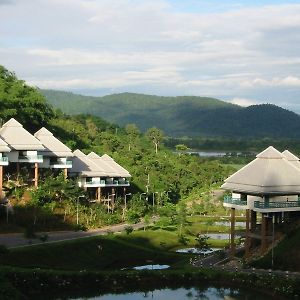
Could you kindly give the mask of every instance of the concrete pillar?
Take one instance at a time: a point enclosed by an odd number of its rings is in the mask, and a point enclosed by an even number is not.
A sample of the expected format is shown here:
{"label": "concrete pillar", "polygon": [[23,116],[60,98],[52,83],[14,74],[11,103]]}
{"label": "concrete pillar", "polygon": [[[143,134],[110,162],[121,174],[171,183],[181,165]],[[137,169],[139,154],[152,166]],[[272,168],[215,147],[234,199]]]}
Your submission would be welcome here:
{"label": "concrete pillar", "polygon": [[64,170],[64,178],[67,179],[68,174],[68,170],[66,167]]}
{"label": "concrete pillar", "polygon": [[250,235],[250,210],[248,209],[246,209],[246,233],[245,250],[245,256],[247,259],[250,255],[251,239],[249,235]]}
{"label": "concrete pillar", "polygon": [[101,187],[98,187],[97,190],[97,201],[100,202],[101,200]]}
{"label": "concrete pillar", "polygon": [[116,192],[114,186],[112,189],[111,203],[111,207],[113,211],[114,209],[115,202],[115,198]]}
{"label": "concrete pillar", "polygon": [[255,231],[256,227],[257,217],[257,213],[255,211],[251,210],[250,223],[250,231],[253,232]]}
{"label": "concrete pillar", "polygon": [[235,236],[235,208],[231,208],[231,226],[230,231],[231,229],[230,234],[230,253],[233,258],[235,254],[235,240],[234,242]]}
{"label": "concrete pillar", "polygon": [[2,199],[3,193],[2,188],[3,190],[3,167],[1,164],[0,169],[0,199]]}
{"label": "concrete pillar", "polygon": [[36,189],[38,186],[38,164],[36,161],[35,166],[34,170],[35,168],[35,172],[34,185]]}
{"label": "concrete pillar", "polygon": [[261,254],[262,254],[266,251],[267,245],[267,218],[265,214],[262,214],[261,225]]}

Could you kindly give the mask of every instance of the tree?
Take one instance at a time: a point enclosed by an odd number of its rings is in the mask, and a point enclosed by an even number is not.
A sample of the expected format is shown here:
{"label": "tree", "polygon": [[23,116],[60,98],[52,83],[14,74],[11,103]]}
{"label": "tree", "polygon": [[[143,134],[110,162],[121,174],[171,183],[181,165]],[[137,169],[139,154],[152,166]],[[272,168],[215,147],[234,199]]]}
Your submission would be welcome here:
{"label": "tree", "polygon": [[131,151],[131,147],[133,143],[140,134],[140,131],[136,125],[132,123],[133,124],[127,124],[125,128],[125,130],[129,140],[128,146],[128,150]]}
{"label": "tree", "polygon": [[158,148],[160,143],[163,139],[164,138],[164,134],[163,131],[155,127],[154,127],[147,129],[146,136],[147,138],[154,143],[155,147],[155,152],[157,155],[158,151]]}
{"label": "tree", "polygon": [[185,145],[183,144],[178,144],[175,146],[177,152],[178,151],[185,151],[189,148]]}
{"label": "tree", "polygon": [[187,207],[185,203],[184,202],[180,202],[178,205],[177,214],[177,219],[179,227],[179,236],[182,236],[182,231],[184,226],[186,225],[187,221]]}
{"label": "tree", "polygon": [[0,117],[2,122],[6,122],[13,117],[23,124],[25,128],[32,132],[33,132],[42,127],[47,125],[50,119],[54,117],[55,113],[52,107],[45,100],[36,88],[26,85],[24,81],[17,79],[14,73],[7,70],[2,66],[0,66],[0,104],[1,108]]}

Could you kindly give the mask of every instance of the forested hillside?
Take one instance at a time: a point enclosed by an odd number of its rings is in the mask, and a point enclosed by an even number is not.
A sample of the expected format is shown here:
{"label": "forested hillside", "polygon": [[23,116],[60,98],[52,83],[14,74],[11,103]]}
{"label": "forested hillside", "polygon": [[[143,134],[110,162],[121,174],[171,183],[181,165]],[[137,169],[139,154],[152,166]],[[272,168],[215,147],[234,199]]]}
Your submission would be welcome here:
{"label": "forested hillside", "polygon": [[[0,113],[3,123],[13,116],[19,121],[32,133],[44,126],[73,150],[78,148],[87,153],[93,151],[101,155],[105,153],[110,155],[119,163],[129,170],[132,176],[132,187],[133,191],[145,192],[147,184],[150,192],[157,192],[170,191],[169,195],[175,200],[187,196],[192,192],[199,192],[215,183],[220,183],[229,174],[229,170],[215,162],[205,162],[196,157],[187,155],[179,156],[163,147],[163,134],[158,128],[153,128],[142,134],[136,126],[132,124],[123,128],[107,122],[96,116],[84,115],[70,116],[56,110],[48,104],[38,90],[28,86],[13,73],[1,67],[0,72],[0,102],[3,108]],[[155,143],[157,143],[158,151],[155,151]],[[118,109],[122,112],[122,106]]]}
{"label": "forested hillside", "polygon": [[255,105],[245,108],[212,98],[184,96],[180,97],[164,97],[127,93],[110,95],[102,97],[92,97],[77,95],[71,93],[48,90],[41,90],[49,102],[63,111],[70,114],[87,113],[99,116],[118,125],[123,126],[129,123],[135,123],[141,131],[145,132],[150,127],[156,126],[162,129],[167,135],[175,137],[186,136],[194,137],[205,136],[209,137],[246,138],[300,138],[300,116],[292,112],[271,104]]}

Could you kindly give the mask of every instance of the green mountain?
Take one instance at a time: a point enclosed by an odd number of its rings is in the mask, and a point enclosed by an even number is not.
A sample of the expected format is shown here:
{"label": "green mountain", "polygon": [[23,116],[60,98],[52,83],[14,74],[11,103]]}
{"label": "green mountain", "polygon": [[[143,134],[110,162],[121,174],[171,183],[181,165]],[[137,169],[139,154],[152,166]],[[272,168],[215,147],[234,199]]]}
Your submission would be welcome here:
{"label": "green mountain", "polygon": [[96,97],[77,95],[72,93],[52,90],[41,90],[42,93],[50,103],[64,112],[70,114],[88,113],[101,117],[109,121],[123,126],[129,123],[135,123],[143,132],[151,127],[155,126],[164,130],[167,135],[174,136],[212,136],[235,137],[251,137],[296,138],[300,138],[300,116],[292,112],[271,104],[254,105],[247,107],[243,107],[212,98],[191,96],[167,97],[128,93],[115,94],[101,97]]}

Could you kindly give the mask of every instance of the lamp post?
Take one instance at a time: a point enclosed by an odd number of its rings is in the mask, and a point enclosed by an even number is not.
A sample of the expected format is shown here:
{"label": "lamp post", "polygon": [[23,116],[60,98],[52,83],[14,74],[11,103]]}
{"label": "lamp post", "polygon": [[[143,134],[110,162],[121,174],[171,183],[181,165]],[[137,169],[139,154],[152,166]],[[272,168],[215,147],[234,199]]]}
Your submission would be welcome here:
{"label": "lamp post", "polygon": [[272,270],[274,266],[274,243],[275,227],[275,215],[273,215],[272,218],[272,245],[271,254],[272,260],[271,259]]}
{"label": "lamp post", "polygon": [[127,196],[133,195],[131,193],[127,193],[126,195],[125,193],[124,205],[125,205],[124,209],[127,210]]}
{"label": "lamp post", "polygon": [[275,216],[274,214],[271,216],[267,216],[266,218],[272,219],[272,241],[271,256],[271,266],[273,270],[274,264],[274,247],[275,231]]}
{"label": "lamp post", "polygon": [[148,193],[141,193],[140,196],[140,201],[142,199],[142,195],[146,195]]}
{"label": "lamp post", "polygon": [[152,205],[153,203],[153,213],[154,213],[155,199],[155,194],[158,194],[158,192],[153,192]]}

